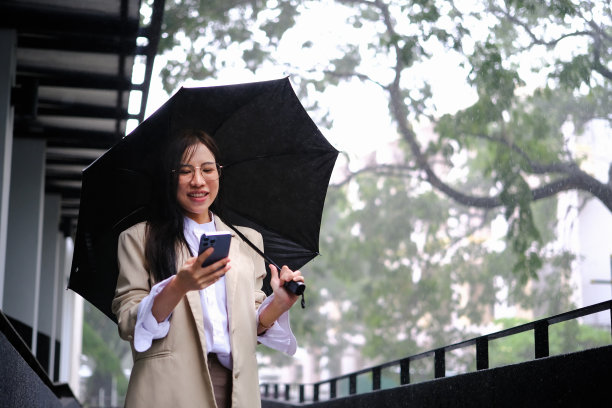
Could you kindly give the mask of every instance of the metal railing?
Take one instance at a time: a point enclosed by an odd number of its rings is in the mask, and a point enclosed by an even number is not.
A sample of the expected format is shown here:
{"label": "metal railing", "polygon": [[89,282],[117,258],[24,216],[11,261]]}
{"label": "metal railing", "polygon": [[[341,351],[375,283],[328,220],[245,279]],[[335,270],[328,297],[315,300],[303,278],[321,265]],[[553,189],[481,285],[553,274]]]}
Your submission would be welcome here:
{"label": "metal railing", "polygon": [[[610,317],[612,322],[612,300],[596,304],[492,333],[404,358],[311,384],[292,384],[264,383],[260,384],[262,398],[289,401],[293,399],[300,403],[307,403],[306,392],[307,387],[312,388],[312,402],[322,401],[321,388],[327,386],[327,399],[333,399],[338,397],[338,383],[346,381],[348,385],[348,395],[357,395],[357,378],[361,375],[371,375],[371,390],[381,390],[382,370],[392,368],[399,369],[399,385],[411,384],[410,371],[411,362],[433,357],[434,378],[442,378],[446,376],[446,356],[449,351],[475,346],[476,350],[476,370],[488,369],[490,364],[489,353],[489,343],[494,340],[529,331],[534,331],[534,353],[535,359],[548,357],[550,352],[549,329],[551,325],[606,311],[610,311]],[[612,326],[610,332],[612,341]]]}

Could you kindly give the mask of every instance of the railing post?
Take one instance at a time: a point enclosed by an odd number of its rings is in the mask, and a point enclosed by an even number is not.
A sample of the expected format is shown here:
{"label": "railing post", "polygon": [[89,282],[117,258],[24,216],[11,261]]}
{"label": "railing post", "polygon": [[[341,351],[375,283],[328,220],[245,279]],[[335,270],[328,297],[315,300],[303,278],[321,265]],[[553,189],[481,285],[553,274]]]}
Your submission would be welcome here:
{"label": "railing post", "polygon": [[441,378],[445,377],[445,350],[442,348],[435,350],[434,355],[435,374],[435,378]]}
{"label": "railing post", "polygon": [[290,400],[290,384],[285,384],[285,393],[284,391],[285,400],[288,401]]}
{"label": "railing post", "polygon": [[330,381],[330,399],[336,398],[337,396],[337,383],[335,379],[334,379]]}
{"label": "railing post", "polygon": [[267,397],[269,396],[269,384],[264,384],[264,396]]}
{"label": "railing post", "polygon": [[318,402],[319,400],[319,383],[315,384],[314,385],[313,400],[314,402]]}
{"label": "railing post", "polygon": [[305,388],[304,384],[300,384],[299,389],[299,402],[301,403],[305,402]]}
{"label": "railing post", "polygon": [[373,390],[380,390],[381,388],[381,368],[379,367],[375,367],[372,371],[373,376],[372,379],[372,386]]}
{"label": "railing post", "polygon": [[541,321],[535,322],[534,327],[535,359],[546,357],[550,356],[549,355],[549,336],[548,329],[549,325],[548,321]]}
{"label": "railing post", "polygon": [[400,385],[403,385],[410,384],[410,360],[409,358],[405,358],[401,360],[400,361]]}
{"label": "railing post", "polygon": [[[612,301],[609,302],[609,303],[610,321],[612,322]],[[612,337],[612,324],[611,324],[610,329],[610,333]],[[612,255],[611,257],[611,270],[612,268]]]}
{"label": "railing post", "polygon": [[273,397],[274,399],[278,399],[279,395],[279,389],[278,384],[274,384],[274,392]]}
{"label": "railing post", "polygon": [[488,337],[484,336],[476,339],[476,366],[477,370],[489,369],[489,354],[488,341]]}
{"label": "railing post", "polygon": [[349,395],[352,395],[356,394],[357,390],[357,384],[356,378],[358,377],[354,374],[351,374],[349,377]]}

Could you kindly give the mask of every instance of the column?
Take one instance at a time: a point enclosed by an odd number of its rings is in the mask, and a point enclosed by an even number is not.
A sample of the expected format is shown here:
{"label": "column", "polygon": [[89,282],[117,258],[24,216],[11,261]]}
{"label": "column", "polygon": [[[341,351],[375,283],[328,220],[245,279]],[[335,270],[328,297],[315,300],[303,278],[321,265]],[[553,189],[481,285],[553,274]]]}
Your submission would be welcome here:
{"label": "column", "polygon": [[5,265],[7,241],[7,230],[9,199],[11,161],[13,134],[13,109],[10,104],[11,90],[14,84],[15,79],[16,49],[16,32],[13,30],[0,30],[0,309],[3,309],[3,300],[5,273]]}
{"label": "column", "polygon": [[71,267],[74,245],[72,238],[68,237],[64,241],[63,269],[64,283],[62,288],[64,293],[62,299],[61,348],[61,357],[60,365],[59,382],[64,383],[68,383],[78,399],[81,395],[79,371],[82,346],[83,304],[83,298],[70,290],[65,290]]}
{"label": "column", "polygon": [[54,368],[56,329],[58,322],[56,313],[58,301],[59,271],[59,229],[61,205],[61,196],[57,194],[46,194],[44,201],[44,210],[42,244],[41,271],[39,297],[39,314],[38,335],[37,358],[50,377],[53,378]]}
{"label": "column", "polygon": [[3,311],[9,317],[32,351],[36,356],[37,341],[39,293],[41,265],[43,220],[45,155],[45,140],[17,138],[13,142],[13,147],[7,237],[7,244]]}

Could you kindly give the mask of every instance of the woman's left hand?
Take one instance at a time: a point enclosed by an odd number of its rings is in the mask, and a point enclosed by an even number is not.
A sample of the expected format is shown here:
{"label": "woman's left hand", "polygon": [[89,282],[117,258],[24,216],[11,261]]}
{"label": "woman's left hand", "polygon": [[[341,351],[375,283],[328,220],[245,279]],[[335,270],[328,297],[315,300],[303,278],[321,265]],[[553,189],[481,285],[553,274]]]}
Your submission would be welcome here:
{"label": "woman's left hand", "polygon": [[291,281],[304,282],[304,278],[299,270],[294,272],[288,266],[283,266],[280,273],[274,265],[270,265],[271,275],[271,279],[270,283],[276,300],[280,303],[278,306],[282,307],[285,311],[290,309],[293,304],[298,300],[299,296],[288,291],[284,288],[284,284]]}
{"label": "woman's left hand", "polygon": [[293,305],[298,300],[299,296],[288,291],[283,287],[284,283],[289,281],[304,282],[304,278],[299,271],[291,271],[287,266],[283,266],[280,273],[274,265],[270,265],[271,275],[270,283],[273,290],[274,296],[272,301],[261,313],[259,317],[259,325],[257,331],[258,335],[262,333],[273,325],[276,320],[285,312],[289,310]]}

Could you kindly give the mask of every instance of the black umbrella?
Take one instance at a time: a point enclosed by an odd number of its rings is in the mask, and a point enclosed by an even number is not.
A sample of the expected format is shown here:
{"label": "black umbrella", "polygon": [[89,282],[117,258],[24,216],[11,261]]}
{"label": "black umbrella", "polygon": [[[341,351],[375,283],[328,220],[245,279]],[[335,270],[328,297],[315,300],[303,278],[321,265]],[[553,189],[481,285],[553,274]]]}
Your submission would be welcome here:
{"label": "black umbrella", "polygon": [[220,149],[223,168],[219,195],[212,209],[228,224],[252,227],[262,233],[264,240],[264,251],[269,261],[298,270],[317,255],[321,216],[329,180],[338,152],[322,135],[297,98],[288,79],[245,84],[198,88],[182,88],[158,110],[121,141],[83,171],[81,199],[71,274],[68,287],[81,295],[115,321],[111,308],[118,273],[117,260],[117,244],[119,233],[131,226],[148,218],[149,204],[155,197],[154,177],[164,141],[179,129],[192,128],[204,130],[214,138]]}

